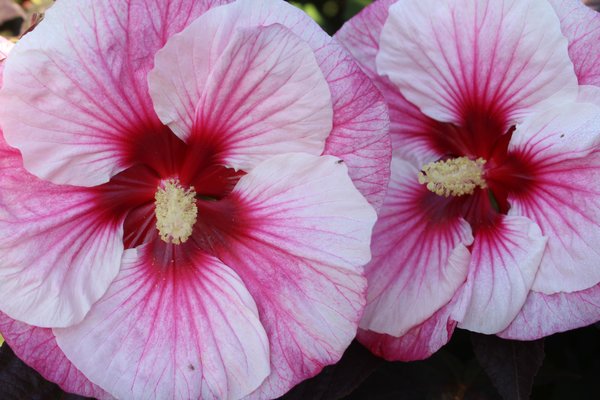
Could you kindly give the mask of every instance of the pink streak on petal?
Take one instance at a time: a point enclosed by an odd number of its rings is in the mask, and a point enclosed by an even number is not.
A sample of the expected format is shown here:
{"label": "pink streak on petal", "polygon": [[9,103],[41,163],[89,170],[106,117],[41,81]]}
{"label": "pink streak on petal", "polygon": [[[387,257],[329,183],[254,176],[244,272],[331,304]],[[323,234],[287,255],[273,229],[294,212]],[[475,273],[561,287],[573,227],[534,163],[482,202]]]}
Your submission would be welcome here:
{"label": "pink streak on petal", "polygon": [[513,207],[508,214],[526,216],[536,222],[548,238],[548,245],[535,281],[533,286],[533,290],[547,294],[578,291],[595,286],[600,280],[600,271],[598,267],[600,234],[600,154],[597,150],[586,157],[569,160],[548,161],[535,166],[536,179],[532,188],[524,195],[508,197]]}
{"label": "pink streak on petal", "polygon": [[433,354],[449,341],[457,324],[464,314],[463,294],[466,289],[464,284],[463,288],[459,289],[451,301],[437,311],[430,317],[420,324],[415,326],[399,337],[374,332],[360,329],[357,336],[358,340],[375,354],[389,361],[412,361],[425,359]]}
{"label": "pink streak on petal", "polygon": [[[333,129],[330,134],[325,152],[343,158],[356,185],[372,204],[379,205],[387,184],[389,157],[386,129],[386,117],[377,95],[356,68],[355,64],[310,17],[300,10],[280,1],[260,1],[246,0],[212,10],[206,17],[202,27],[204,36],[217,35],[220,40],[215,42],[207,41],[210,46],[201,51],[187,52],[184,57],[157,57],[157,70],[162,66],[170,70],[174,63],[184,76],[195,76],[208,73],[203,69],[207,57],[215,60],[221,54],[236,29],[279,24],[283,25],[308,44],[314,52],[319,65],[329,85],[333,106]],[[186,137],[191,131],[198,102],[205,84],[202,80],[194,79],[195,85],[189,85],[188,81],[169,76],[170,84],[177,89],[172,92],[163,92],[167,97],[159,98],[158,94],[154,94],[157,108],[164,122],[169,123],[180,137]],[[193,47],[191,42],[195,37],[177,37],[180,44],[188,48]],[[166,80],[158,81],[158,70],[150,77],[151,87],[165,84]],[[207,28],[216,21],[221,21],[213,30]],[[209,61],[211,66],[216,61]],[[194,62],[189,62],[190,56]]]}
{"label": "pink streak on petal", "polygon": [[546,245],[547,239],[536,224],[527,218],[516,216],[504,216],[499,218],[496,224],[488,230],[482,229],[476,234],[472,249],[472,255],[468,280],[472,286],[470,303],[459,327],[487,334],[496,333],[506,328],[515,317],[525,302],[534,280]]}
{"label": "pink streak on petal", "polygon": [[93,186],[106,182],[114,175],[129,166],[124,158],[124,145],[130,134],[141,126],[150,131],[160,126],[149,97],[146,79],[153,62],[154,53],[162,47],[170,36],[184,28],[190,21],[220,1],[146,0],[119,1],[103,0],[62,0],[49,10],[44,21],[19,42],[7,63],[4,88],[0,94],[0,112],[7,141],[23,152],[26,168],[36,175],[57,183]]}
{"label": "pink streak on petal", "polygon": [[98,207],[96,194],[86,189],[67,186],[60,186],[41,181],[24,170],[19,153],[0,140],[0,227],[0,251],[2,255],[0,266],[0,310],[13,318],[35,325],[49,327],[66,326],[79,322],[89,310],[92,304],[102,296],[118,271],[123,250],[123,220]]}
{"label": "pink streak on petal", "polygon": [[549,107],[540,112],[533,114],[522,123],[518,125],[512,137],[508,148],[508,152],[519,153],[520,157],[525,158],[529,164],[554,164],[571,159],[584,157],[596,149],[600,143],[600,101],[600,88],[588,86],[582,88],[579,101],[568,103],[560,103],[553,107]]}
{"label": "pink streak on petal", "polygon": [[257,307],[239,277],[230,269],[214,257],[201,253],[191,256],[188,263],[176,258],[165,269],[160,263],[165,251],[155,252],[151,244],[125,251],[122,269],[104,297],[95,305],[82,323],[73,327],[54,330],[59,345],[72,362],[87,376],[117,398],[130,399],[239,399],[254,390],[269,373],[269,351],[267,338],[258,318]]}
{"label": "pink streak on petal", "polygon": [[390,175],[391,145],[388,133],[389,123],[387,108],[382,97],[368,78],[351,59],[349,55],[337,44],[330,44],[319,50],[316,54],[330,87],[334,112],[333,129],[327,140],[324,154],[334,155],[342,159],[348,167],[349,174],[358,189],[377,210],[382,205]]}
{"label": "pink streak on petal", "polygon": [[209,77],[206,90],[198,106],[195,124],[197,133],[225,141],[224,163],[237,169],[248,170],[261,161],[273,155],[291,152],[303,152],[318,155],[322,153],[326,139],[331,130],[333,113],[329,88],[309,46],[289,30],[281,25],[275,24],[267,27],[240,29],[231,41]]}
{"label": "pink streak on petal", "polygon": [[500,4],[491,0],[477,2],[461,0],[442,2],[435,0],[407,0],[398,2],[390,7],[390,15],[384,26],[380,40],[380,49],[376,61],[378,73],[389,76],[407,98],[429,116],[440,121],[461,124],[475,111],[481,111],[509,122],[519,118],[530,109],[559,92],[574,97],[577,81],[567,51],[567,41],[561,34],[558,19],[549,4],[542,0],[524,1],[508,0]]}
{"label": "pink streak on petal", "polygon": [[376,65],[376,57],[379,50],[379,42],[382,29],[388,16],[388,8],[398,0],[378,0],[366,7],[358,14],[345,23],[335,35],[335,38],[341,42],[350,52],[353,55],[370,78],[381,78],[377,72]]}
{"label": "pink streak on petal", "polygon": [[550,335],[557,332],[562,332],[589,325],[600,320],[600,284],[585,290],[571,293],[559,293],[548,295],[534,291],[530,292],[527,300],[521,311],[513,321],[509,327],[498,335],[504,338],[522,340],[533,340]]}
{"label": "pink streak on petal", "polygon": [[446,200],[430,192],[417,182],[418,169],[398,156],[392,159],[392,176],[386,198],[373,234],[373,260],[365,267],[369,284],[368,303],[360,328],[400,336],[429,318],[452,299],[467,277],[470,255],[466,247],[473,241],[469,224],[459,216],[443,215],[444,211],[440,208]]}
{"label": "pink streak on petal", "polygon": [[92,397],[102,400],[108,400],[113,398],[91,382],[78,370],[74,367],[57,345],[56,341],[51,329],[34,327],[12,319],[0,312],[0,332],[8,344],[18,357],[48,380],[58,384],[64,391],[88,397]]}
{"label": "pink streak on petal", "polygon": [[573,64],[580,84],[595,85],[600,87],[600,71],[597,66],[600,64],[600,14],[586,6],[580,0],[549,0],[560,20],[561,30],[568,40],[569,44],[568,51]]}
{"label": "pink streak on petal", "polygon": [[[231,212],[236,225],[220,235],[225,235],[222,244],[213,243],[218,256],[239,274],[256,300],[260,315],[270,341],[272,373],[265,382],[250,398],[268,399],[279,397],[297,383],[316,374],[325,366],[337,362],[355,335],[364,302],[366,282],[362,274],[362,266],[370,260],[369,249],[371,230],[376,218],[375,212],[352,184],[344,164],[330,156],[317,157],[305,154],[289,154],[274,157],[260,164],[240,179],[231,196],[239,208]],[[211,238],[219,238],[219,233],[214,233]]]}
{"label": "pink streak on petal", "polygon": [[[218,62],[233,39],[240,34],[238,30],[250,28],[265,27],[274,24],[280,24],[290,29],[303,40],[314,50],[324,45],[330,39],[311,18],[297,8],[283,2],[274,0],[242,0],[220,7],[213,8],[195,21],[185,31],[171,39],[166,47],[157,54],[156,67],[150,74],[150,91],[156,109],[163,123],[168,124],[179,137],[185,140],[191,136],[199,105],[206,92],[211,71],[217,67]],[[174,63],[177,73],[172,74]]]}
{"label": "pink streak on petal", "polygon": [[414,105],[407,101],[394,84],[386,77],[379,75],[376,71],[375,59],[379,48],[379,39],[383,26],[388,15],[388,8],[396,0],[379,0],[366,7],[363,11],[346,23],[335,36],[348,50],[359,63],[364,72],[371,78],[384,97],[389,109],[391,126],[390,131],[394,151],[401,154],[403,158],[412,160],[417,164],[422,164],[438,158],[443,155],[433,147],[429,137],[435,122],[426,116]]}

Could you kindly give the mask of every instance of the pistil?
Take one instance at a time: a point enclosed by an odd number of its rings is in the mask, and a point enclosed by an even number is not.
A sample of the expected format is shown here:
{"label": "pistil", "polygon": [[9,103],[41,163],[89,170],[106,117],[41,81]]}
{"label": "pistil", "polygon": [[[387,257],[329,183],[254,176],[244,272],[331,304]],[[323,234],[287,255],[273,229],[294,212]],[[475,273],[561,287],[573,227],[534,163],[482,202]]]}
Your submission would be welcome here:
{"label": "pistil", "polygon": [[466,157],[460,157],[451,159],[436,161],[424,165],[418,176],[419,183],[426,184],[428,190],[440,196],[460,196],[473,194],[475,189],[479,187],[483,189],[487,186],[483,176],[485,160],[481,158],[476,160],[472,160]]}
{"label": "pistil", "polygon": [[197,218],[196,193],[193,186],[186,189],[181,185],[178,179],[168,179],[159,186],[155,194],[155,205],[156,227],[162,240],[167,243],[180,244],[186,242],[191,235]]}

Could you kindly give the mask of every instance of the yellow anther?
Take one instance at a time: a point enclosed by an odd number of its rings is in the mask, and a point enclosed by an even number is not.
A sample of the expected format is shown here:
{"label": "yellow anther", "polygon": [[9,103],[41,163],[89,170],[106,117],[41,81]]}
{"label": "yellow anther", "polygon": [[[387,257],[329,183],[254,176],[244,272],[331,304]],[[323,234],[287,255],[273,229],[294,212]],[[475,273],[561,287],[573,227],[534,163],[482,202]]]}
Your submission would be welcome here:
{"label": "yellow anther", "polygon": [[484,173],[483,167],[487,160],[480,158],[476,160],[472,160],[466,157],[459,157],[454,159],[442,160],[426,164],[419,173],[418,178],[419,183],[425,184],[430,191],[440,196],[459,196],[472,194],[477,187],[486,188],[486,183],[483,177]]}
{"label": "yellow anther", "polygon": [[189,187],[187,190],[182,187],[178,179],[168,179],[159,186],[155,194],[155,205],[156,227],[162,240],[168,243],[180,244],[187,241],[191,235],[197,218],[196,193],[194,187]]}

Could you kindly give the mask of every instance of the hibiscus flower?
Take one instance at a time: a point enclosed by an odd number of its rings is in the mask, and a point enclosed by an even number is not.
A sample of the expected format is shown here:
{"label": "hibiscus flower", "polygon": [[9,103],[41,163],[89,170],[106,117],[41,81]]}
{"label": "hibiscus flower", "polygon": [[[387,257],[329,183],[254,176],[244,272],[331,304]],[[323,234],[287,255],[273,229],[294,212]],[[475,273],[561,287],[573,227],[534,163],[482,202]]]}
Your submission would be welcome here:
{"label": "hibiscus flower", "polygon": [[0,140],[0,309],[3,313],[0,330],[17,355],[66,390],[97,397],[179,399],[275,398],[337,360],[353,338],[364,305],[365,283],[361,267],[370,260],[370,233],[376,217],[373,207],[382,203],[390,157],[386,107],[375,89],[350,56],[301,11],[281,1],[169,1],[60,0],[49,10],[44,21],[17,44],[4,65],[3,86],[0,92],[0,121],[6,142]]}
{"label": "hibiscus flower", "polygon": [[351,51],[381,90],[390,109],[393,154],[391,184],[374,231],[372,260],[366,268],[369,285],[366,311],[360,325],[359,339],[376,353],[390,359],[409,360],[426,358],[448,341],[455,327],[517,339],[533,339],[588,324],[600,318],[600,269],[598,265],[600,234],[600,154],[598,150],[600,115],[597,73],[599,16],[574,0],[511,0],[499,2],[488,0],[382,0],[375,3],[345,25],[336,37]]}

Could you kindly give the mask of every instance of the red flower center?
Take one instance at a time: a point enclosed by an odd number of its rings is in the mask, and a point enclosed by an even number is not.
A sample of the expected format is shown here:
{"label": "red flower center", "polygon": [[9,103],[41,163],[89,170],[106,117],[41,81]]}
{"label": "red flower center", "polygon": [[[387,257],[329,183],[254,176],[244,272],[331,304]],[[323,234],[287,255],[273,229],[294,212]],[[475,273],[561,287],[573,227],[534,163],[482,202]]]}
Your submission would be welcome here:
{"label": "red flower center", "polygon": [[466,195],[456,196],[439,196],[428,190],[421,201],[435,219],[460,216],[469,222],[474,231],[493,226],[499,215],[507,213],[510,208],[508,195],[525,195],[534,183],[534,166],[527,155],[509,150],[509,144],[515,128],[507,123],[505,118],[499,117],[490,112],[484,113],[480,112],[467,115],[462,126],[431,120],[430,128],[426,135],[427,139],[435,150],[442,154],[441,160],[455,160],[466,159],[476,161],[481,159],[485,184],[475,184]]}
{"label": "red flower center", "polygon": [[[133,248],[161,237],[164,242],[176,245],[184,243],[193,234],[207,234],[207,227],[229,230],[229,222],[218,209],[215,204],[229,194],[243,173],[224,166],[222,162],[224,146],[206,140],[183,143],[168,127],[162,126],[152,130],[153,134],[148,134],[148,130],[141,129],[130,137],[134,138],[128,144],[128,164],[133,165],[114,177],[107,183],[99,187],[99,207],[108,210],[107,218],[119,218],[125,215],[124,232],[125,248]],[[196,218],[192,221],[181,221],[184,225],[189,222],[191,227],[175,226],[177,221],[171,221],[165,213],[177,213],[177,210],[169,210],[164,198],[159,209],[157,197],[161,189],[165,190],[165,183],[174,182],[173,188],[193,189],[193,199],[189,199],[190,191],[185,191],[190,213],[193,208],[198,219],[202,219],[202,223],[196,223]],[[193,232],[181,232],[177,229],[193,228]],[[165,191],[164,195],[170,195]]]}

